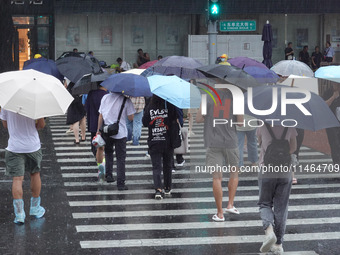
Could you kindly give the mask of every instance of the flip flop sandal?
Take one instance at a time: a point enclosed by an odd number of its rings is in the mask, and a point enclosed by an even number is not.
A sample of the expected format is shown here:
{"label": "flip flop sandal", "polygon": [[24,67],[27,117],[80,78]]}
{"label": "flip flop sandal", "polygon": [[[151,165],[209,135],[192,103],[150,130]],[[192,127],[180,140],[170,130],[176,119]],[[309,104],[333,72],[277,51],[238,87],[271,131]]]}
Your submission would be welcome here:
{"label": "flip flop sandal", "polygon": [[219,218],[216,213],[214,216],[213,214],[212,220],[216,222],[224,222],[225,220],[224,216],[223,218]]}
{"label": "flip flop sandal", "polygon": [[224,210],[228,213],[234,214],[238,214],[237,215],[241,213],[234,207],[230,209],[226,209]]}

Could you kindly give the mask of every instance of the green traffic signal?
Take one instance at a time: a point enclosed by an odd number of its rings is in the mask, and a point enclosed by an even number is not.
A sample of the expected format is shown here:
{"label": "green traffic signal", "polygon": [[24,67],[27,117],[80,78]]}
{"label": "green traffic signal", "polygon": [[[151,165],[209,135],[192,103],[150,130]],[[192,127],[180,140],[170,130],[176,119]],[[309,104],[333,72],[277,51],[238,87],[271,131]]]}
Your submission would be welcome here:
{"label": "green traffic signal", "polygon": [[208,11],[209,9],[208,17],[209,15],[209,20],[214,21],[218,20],[220,15],[220,5],[218,0],[209,0],[209,6]]}

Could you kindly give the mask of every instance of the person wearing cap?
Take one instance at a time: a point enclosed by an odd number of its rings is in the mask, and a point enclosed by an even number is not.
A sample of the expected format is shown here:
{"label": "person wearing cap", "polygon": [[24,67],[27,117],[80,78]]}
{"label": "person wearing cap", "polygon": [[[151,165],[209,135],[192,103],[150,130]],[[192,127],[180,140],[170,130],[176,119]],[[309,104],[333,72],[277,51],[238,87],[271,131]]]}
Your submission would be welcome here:
{"label": "person wearing cap", "polygon": [[230,67],[230,63],[227,62],[228,58],[228,55],[227,54],[223,54],[220,56],[220,60],[219,64],[224,65],[229,65]]}
{"label": "person wearing cap", "polygon": [[40,54],[35,54],[34,57],[34,59],[42,58],[42,55]]}

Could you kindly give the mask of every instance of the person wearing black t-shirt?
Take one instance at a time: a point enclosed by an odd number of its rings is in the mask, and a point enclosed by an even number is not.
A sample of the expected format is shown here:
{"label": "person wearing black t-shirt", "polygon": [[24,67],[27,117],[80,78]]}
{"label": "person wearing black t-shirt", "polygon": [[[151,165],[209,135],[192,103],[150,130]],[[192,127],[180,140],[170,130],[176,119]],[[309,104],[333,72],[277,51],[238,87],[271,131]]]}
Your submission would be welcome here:
{"label": "person wearing black t-shirt", "polygon": [[285,60],[293,60],[294,54],[294,52],[292,48],[292,42],[289,42],[287,48],[285,50]]}
{"label": "person wearing black t-shirt", "polygon": [[321,52],[320,51],[319,45],[315,47],[315,52],[313,52],[311,57],[312,67],[313,71],[318,70],[316,69],[320,68],[320,66],[323,56]]}
{"label": "person wearing black t-shirt", "polygon": [[[328,128],[326,129],[328,140],[331,150],[331,155],[333,163],[334,164],[340,164],[340,127],[331,127],[333,128]],[[323,98],[332,111],[338,119],[339,121],[340,115],[340,99],[339,95],[340,89],[340,84],[338,85],[334,84],[332,88],[328,90],[323,94]]]}
{"label": "person wearing black t-shirt", "polygon": [[309,66],[310,57],[308,51],[308,46],[304,46],[302,51],[300,51],[299,56],[299,61],[303,62],[304,63]]}

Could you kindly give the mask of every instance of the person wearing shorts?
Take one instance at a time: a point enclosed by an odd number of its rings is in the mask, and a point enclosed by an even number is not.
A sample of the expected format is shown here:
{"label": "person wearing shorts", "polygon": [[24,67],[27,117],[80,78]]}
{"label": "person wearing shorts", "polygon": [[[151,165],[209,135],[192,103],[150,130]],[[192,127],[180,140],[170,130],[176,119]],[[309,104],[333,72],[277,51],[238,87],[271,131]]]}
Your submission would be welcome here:
{"label": "person wearing shorts", "polygon": [[[239,161],[238,142],[235,124],[230,124],[233,122],[243,123],[243,115],[233,115],[232,104],[232,96],[228,90],[221,89],[217,91],[222,101],[222,106],[219,102],[216,106],[211,98],[207,97],[207,112],[205,116],[202,115],[201,108],[198,111],[196,117],[196,122],[204,122],[204,142],[206,149],[206,161],[207,169],[210,169],[213,179],[213,192],[217,209],[217,213],[211,218],[215,221],[220,222],[225,220],[222,207],[223,193],[222,184],[223,172],[230,172],[230,178],[228,184],[228,190],[229,200],[225,212],[235,214],[241,213],[234,207],[234,200],[238,185],[238,167]],[[214,119],[223,119],[228,120],[228,124],[214,125]]]}
{"label": "person wearing shorts", "polygon": [[41,198],[40,200],[41,182],[40,175],[42,156],[40,140],[38,130],[43,128],[45,126],[45,122],[43,118],[36,120],[8,111],[1,109],[0,118],[4,127],[8,129],[9,137],[8,144],[5,155],[6,167],[6,175],[13,178],[12,189],[13,202],[15,217],[14,222],[20,224],[24,224],[26,215],[24,209],[23,190],[22,186],[25,172],[30,173],[31,185],[30,215],[40,219],[45,213],[45,209],[40,204]]}

